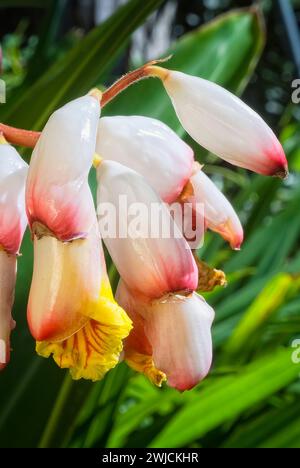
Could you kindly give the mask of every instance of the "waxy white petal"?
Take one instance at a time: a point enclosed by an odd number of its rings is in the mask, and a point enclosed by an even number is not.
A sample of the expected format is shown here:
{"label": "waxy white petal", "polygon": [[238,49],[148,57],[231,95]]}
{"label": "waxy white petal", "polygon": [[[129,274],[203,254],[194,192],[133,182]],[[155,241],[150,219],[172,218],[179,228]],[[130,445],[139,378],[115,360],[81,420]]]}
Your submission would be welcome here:
{"label": "waxy white petal", "polygon": [[0,144],[0,246],[6,250],[9,254],[18,254],[23,236],[27,223],[27,219],[25,209],[25,188],[28,166],[13,147],[7,144]]}
{"label": "waxy white petal", "polygon": [[155,366],[167,375],[169,385],[181,391],[190,389],[206,377],[210,369],[212,360],[212,350],[211,327],[214,317],[214,311],[199,294],[194,293],[190,297],[178,296],[170,296],[165,299],[153,302],[149,308],[144,312],[146,319],[145,331],[153,349],[153,359]]}
{"label": "waxy white petal", "polygon": [[145,177],[151,187],[155,189],[163,201],[170,203],[175,201],[180,194],[191,175],[194,159],[192,149],[172,131],[169,127],[159,120],[140,116],[117,116],[100,118],[97,140],[96,151],[102,158],[118,162],[136,171]]}
{"label": "waxy white petal", "polygon": [[139,354],[152,356],[152,348],[145,334],[145,320],[139,311],[139,305],[138,294],[132,295],[122,279],[118,283],[116,294],[116,300],[126,312],[132,321],[133,323],[133,327],[129,335],[126,339],[125,344],[125,355],[126,353],[126,349],[132,349]]}
{"label": "waxy white petal", "polygon": [[[187,243],[171,217],[167,208],[142,176],[128,168],[112,161],[105,161],[98,167],[98,215],[103,205],[108,204],[115,209],[104,216],[109,225],[114,225],[114,220],[118,220],[116,232],[109,236],[103,231],[103,220],[99,220],[102,237],[120,274],[130,289],[137,291],[149,297],[159,297],[170,291],[191,290],[196,290],[198,273],[196,265]],[[174,235],[162,237],[161,225],[171,227]],[[128,208],[128,214],[120,201],[121,195]],[[131,224],[132,217],[138,219],[138,226]],[[159,214],[159,218],[150,214],[152,209]],[[135,227],[140,228],[136,236]]]}
{"label": "waxy white petal", "polygon": [[31,160],[26,193],[27,211],[31,227],[35,221],[43,224],[58,238],[65,241],[85,236],[93,224],[94,220],[92,207],[93,201],[88,185],[88,174],[92,164],[95,150],[97,130],[100,113],[100,105],[97,99],[91,96],[84,96],[66,105],[57,111],[50,117],[34,150]]}
{"label": "waxy white petal", "polygon": [[120,281],[117,292],[117,298],[119,303],[127,312],[137,326],[138,333],[142,336],[140,342],[134,334],[135,328],[131,334],[131,342],[129,341],[128,346],[134,346],[138,352],[151,353],[155,367],[166,374],[170,386],[182,391],[191,389],[207,376],[212,362],[212,347],[211,328],[214,318],[214,311],[197,292],[187,296],[170,294],[158,300],[146,301],[141,296],[131,294],[124,283]]}
{"label": "waxy white petal", "polygon": [[71,336],[84,326],[89,319],[89,312],[97,302],[99,298],[101,283],[103,275],[101,240],[96,223],[86,239],[79,239],[72,242],[61,242],[54,237],[46,236],[39,239],[35,236],[34,241],[34,269],[28,307],[28,321],[31,333],[37,341],[61,341]]}
{"label": "waxy white petal", "polygon": [[186,130],[192,137],[196,141],[205,148],[232,164],[266,175],[278,175],[284,177],[287,173],[287,163],[283,148],[273,132],[258,114],[230,92],[218,85],[206,80],[175,71],[170,71],[164,80],[164,85],[172,101],[179,119]]}
{"label": "waxy white petal", "polygon": [[231,204],[217,187],[203,171],[200,168],[191,178],[191,182],[194,192],[194,202],[200,205],[203,204],[203,210],[206,223],[208,228],[219,233],[224,239],[228,241],[233,249],[239,249],[243,241],[243,229],[239,219]]}
{"label": "waxy white petal", "polygon": [[0,252],[0,371],[8,364],[10,357],[10,334],[15,325],[11,315],[14,298],[14,291],[16,279],[16,255],[9,255],[1,249]]}

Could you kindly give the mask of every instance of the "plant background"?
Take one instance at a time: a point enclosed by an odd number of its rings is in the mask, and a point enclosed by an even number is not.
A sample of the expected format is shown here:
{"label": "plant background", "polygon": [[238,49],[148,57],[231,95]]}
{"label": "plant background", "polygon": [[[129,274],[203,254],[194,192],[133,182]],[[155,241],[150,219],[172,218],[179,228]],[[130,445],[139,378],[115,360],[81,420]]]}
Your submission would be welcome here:
{"label": "plant background", "polygon": [[[297,54],[293,54],[278,1],[257,1],[264,12],[266,25],[249,1],[211,0],[129,0],[43,0],[0,0],[0,37],[3,55],[2,76],[7,85],[7,104],[0,107],[0,121],[25,128],[41,129],[54,109],[71,99],[85,93],[94,85],[109,85],[116,77],[150,58],[174,54],[169,66],[219,83],[240,95],[268,121],[279,135],[285,147],[291,170],[290,178],[284,182],[255,175],[224,163],[213,155],[205,153],[185,136],[159,83],[149,80],[128,90],[105,109],[105,114],[144,114],[162,119],[193,145],[197,158],[206,165],[206,169],[231,200],[245,225],[246,241],[241,252],[231,252],[222,240],[210,233],[199,255],[213,266],[224,269],[229,278],[229,287],[206,295],[209,302],[216,309],[216,319],[213,331],[215,350],[214,366],[208,379],[192,391],[181,394],[166,387],[160,390],[122,364],[112,371],[100,383],[74,382],[50,360],[44,360],[35,355],[33,342],[26,327],[26,304],[32,269],[32,247],[28,232],[22,247],[14,312],[17,323],[12,342],[13,351],[11,364],[0,376],[0,447],[300,447],[300,366],[292,362],[292,341],[300,336],[300,258],[299,245],[300,223],[300,149],[300,108],[291,103],[291,81],[300,74]],[[300,2],[294,0],[295,21],[300,17]],[[117,282],[117,273],[111,264],[110,275],[113,285]],[[246,8],[238,12],[231,9],[241,6]],[[95,188],[94,174],[90,184]],[[31,155],[23,151],[25,159]]]}

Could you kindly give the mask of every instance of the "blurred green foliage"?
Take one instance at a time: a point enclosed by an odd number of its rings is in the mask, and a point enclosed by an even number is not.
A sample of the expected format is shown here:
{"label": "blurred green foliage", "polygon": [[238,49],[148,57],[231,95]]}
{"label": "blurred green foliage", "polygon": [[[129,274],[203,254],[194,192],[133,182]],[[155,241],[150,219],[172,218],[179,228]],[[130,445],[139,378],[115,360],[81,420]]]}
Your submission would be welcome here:
{"label": "blurred green foliage", "polygon": [[5,36],[2,42],[2,52],[3,56],[2,65],[2,78],[5,82],[8,88],[9,89],[13,89],[18,86],[23,82],[25,76],[28,63],[33,55],[38,41],[37,37],[30,37],[25,47],[22,47],[24,40],[24,32],[27,25],[25,21],[20,23],[19,28],[11,34]]}
{"label": "blurred green foliage", "polygon": [[[156,389],[143,376],[135,374],[123,363],[112,371],[100,383],[74,382],[50,361],[35,356],[33,342],[26,328],[25,312],[32,267],[32,247],[28,234],[25,239],[20,260],[15,310],[18,326],[13,335],[13,352],[11,365],[0,377],[0,447],[300,447],[300,367],[292,361],[292,341],[300,335],[300,259],[299,244],[300,224],[299,155],[300,130],[295,107],[290,106],[281,117],[281,137],[290,163],[291,175],[286,182],[261,177],[222,163],[215,156],[206,154],[193,143],[197,158],[207,164],[207,168],[233,202],[245,225],[246,241],[241,252],[231,252],[221,239],[209,233],[199,255],[212,265],[225,270],[229,279],[228,287],[206,295],[206,299],[217,310],[214,328],[215,359],[211,375],[194,390],[181,394],[169,388]],[[31,70],[31,64],[36,64],[35,52],[41,54],[41,46],[32,40],[20,51],[21,29],[2,45],[6,56],[5,73],[11,78],[8,104],[0,108],[0,119],[27,128],[41,128],[53,110],[68,100],[81,94],[103,81],[111,71],[131,34],[162,1],[150,0],[141,5],[139,0],[132,0],[105,23],[97,27],[83,39],[66,48],[60,56],[51,58],[51,66],[46,70]],[[210,79],[239,94],[244,90],[262,53],[265,40],[263,21],[257,10],[253,9],[230,13],[180,38],[170,51],[174,54],[167,66]],[[186,139],[160,83],[148,80],[129,89],[105,109],[105,114],[144,114],[162,119]],[[50,42],[44,41],[47,51]]]}

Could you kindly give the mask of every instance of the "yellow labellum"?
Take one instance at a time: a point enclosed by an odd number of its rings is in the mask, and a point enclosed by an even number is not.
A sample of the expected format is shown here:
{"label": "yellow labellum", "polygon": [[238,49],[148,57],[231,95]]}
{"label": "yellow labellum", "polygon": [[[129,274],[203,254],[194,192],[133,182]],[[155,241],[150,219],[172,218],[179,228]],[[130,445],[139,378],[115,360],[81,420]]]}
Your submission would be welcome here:
{"label": "yellow labellum", "polygon": [[131,349],[127,349],[125,355],[125,359],[127,364],[133,369],[138,372],[143,373],[155,386],[161,387],[163,382],[167,381],[166,375],[155,367],[153,360],[151,356],[142,354],[135,351]]}
{"label": "yellow labellum", "polygon": [[48,357],[52,354],[54,360],[60,368],[69,368],[73,380],[77,380],[82,378],[94,381],[102,379],[105,373],[117,365],[123,348],[123,341],[128,335],[132,327],[131,322],[124,310],[119,306],[114,299],[109,282],[106,279],[102,284],[100,296],[97,306],[92,310],[87,311],[90,319],[84,327],[71,337],[61,342],[37,342],[36,346],[36,350],[38,354],[44,357]]}

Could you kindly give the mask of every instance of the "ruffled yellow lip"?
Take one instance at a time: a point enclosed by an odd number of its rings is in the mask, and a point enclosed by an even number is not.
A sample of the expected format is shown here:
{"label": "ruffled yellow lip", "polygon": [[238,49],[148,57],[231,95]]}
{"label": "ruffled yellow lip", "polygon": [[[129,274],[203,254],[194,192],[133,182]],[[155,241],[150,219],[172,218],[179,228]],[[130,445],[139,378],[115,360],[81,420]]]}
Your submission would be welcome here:
{"label": "ruffled yellow lip", "polygon": [[155,386],[161,387],[163,383],[167,381],[166,375],[161,371],[155,367],[152,357],[150,356],[139,353],[131,349],[126,349],[125,354],[125,360],[128,365],[134,370],[138,372],[143,373]]}
{"label": "ruffled yellow lip", "polygon": [[123,347],[123,341],[129,334],[132,327],[132,323],[125,312],[115,301],[108,281],[104,281],[101,288],[101,292],[98,303],[91,308],[82,312],[88,315],[90,319],[84,327],[71,337],[61,342],[38,342],[36,346],[36,350],[38,354],[44,357],[48,357],[52,354],[54,360],[59,367],[69,369],[73,379],[77,380],[82,378],[94,381],[101,380],[106,373],[118,364]]}

